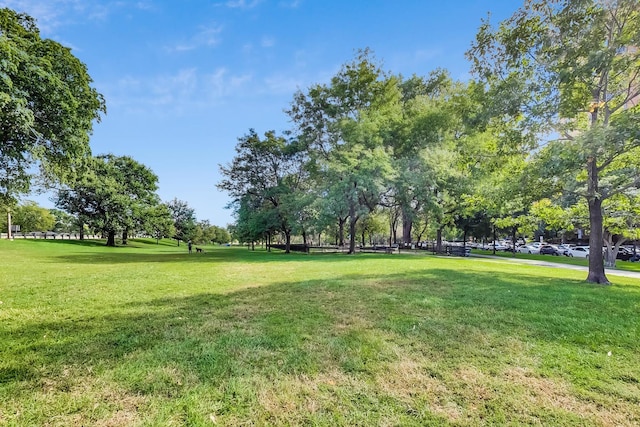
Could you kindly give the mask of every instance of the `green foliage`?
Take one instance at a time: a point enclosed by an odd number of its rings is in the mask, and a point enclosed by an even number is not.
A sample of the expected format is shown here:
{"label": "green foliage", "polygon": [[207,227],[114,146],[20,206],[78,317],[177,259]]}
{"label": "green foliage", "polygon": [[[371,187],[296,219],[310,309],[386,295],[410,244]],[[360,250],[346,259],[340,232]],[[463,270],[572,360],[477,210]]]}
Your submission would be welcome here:
{"label": "green foliage", "polygon": [[53,230],[57,219],[54,216],[48,209],[40,207],[36,202],[30,201],[25,201],[16,207],[12,214],[12,225],[20,225],[20,232],[25,233],[37,231],[40,232]]}
{"label": "green foliage", "polygon": [[173,221],[173,227],[172,229],[174,233],[173,238],[177,240],[179,245],[179,241],[187,241],[193,238],[196,227],[196,220],[194,208],[189,207],[188,203],[175,198],[165,204],[170,213],[170,215]]}
{"label": "green foliage", "polygon": [[220,244],[225,243],[229,243],[231,239],[229,232],[224,228],[210,224],[207,220],[197,222],[195,231],[192,240],[194,243],[201,244],[208,244],[215,243]]}
{"label": "green foliage", "polygon": [[58,209],[50,209],[50,213],[55,218],[55,222],[53,227],[53,231],[59,233],[68,233],[77,232],[80,226],[76,217],[68,213]]}
{"label": "green foliage", "polygon": [[288,245],[293,230],[300,227],[306,215],[306,210],[311,202],[306,186],[305,154],[296,140],[288,140],[283,136],[277,136],[274,131],[268,131],[262,138],[253,130],[240,139],[236,149],[237,154],[229,165],[219,167],[224,178],[217,187],[226,191],[233,197],[239,226],[236,230],[240,241],[253,242],[264,236],[279,232],[284,233]]}
{"label": "green foliage", "polygon": [[3,127],[0,144],[0,199],[13,199],[18,195],[29,191],[31,180],[30,171],[33,164],[39,162],[46,176],[68,182],[82,173],[82,161],[90,155],[88,140],[92,130],[93,122],[100,119],[100,114],[106,112],[103,97],[91,86],[92,81],[87,72],[85,65],[72,55],[69,49],[52,40],[41,38],[34,19],[6,8],[0,8],[0,111],[0,121]]}
{"label": "green foliage", "polygon": [[[495,30],[488,22],[484,22],[467,56],[472,60],[475,72],[487,89],[490,113],[496,121],[516,123],[524,133],[534,136],[555,132],[560,138],[537,153],[539,170],[548,173],[543,181],[563,190],[580,192],[588,201],[590,224],[590,266],[589,281],[607,283],[600,252],[602,245],[602,201],[640,183],[637,163],[639,146],[637,99],[640,93],[640,4],[635,0],[592,0],[580,1],[558,0],[530,0]],[[633,174],[616,172],[625,169]]]}
{"label": "green foliage", "polygon": [[142,229],[149,235],[153,236],[158,241],[163,238],[172,238],[176,233],[173,217],[168,205],[161,203],[146,207],[143,217]]}
{"label": "green foliage", "polygon": [[90,162],[90,170],[72,184],[58,192],[56,205],[67,212],[77,215],[80,221],[87,224],[93,229],[102,231],[109,236],[107,245],[111,246],[115,245],[115,235],[116,231],[142,230],[148,211],[160,202],[156,192],[158,178],[150,169],[127,156],[120,157],[108,154],[92,158]]}
{"label": "green foliage", "polygon": [[342,230],[345,219],[349,218],[350,234],[350,254],[355,251],[356,225],[360,217],[372,211],[379,203],[389,178],[396,172],[391,163],[392,149],[387,143],[402,116],[400,81],[384,72],[368,50],[358,51],[355,60],[343,65],[339,72],[332,77],[330,84],[313,86],[306,93],[298,92],[288,112],[299,132],[301,141],[307,145],[310,159],[314,163],[313,176],[317,184],[317,192],[322,195],[324,206],[318,210],[326,214],[333,213]]}

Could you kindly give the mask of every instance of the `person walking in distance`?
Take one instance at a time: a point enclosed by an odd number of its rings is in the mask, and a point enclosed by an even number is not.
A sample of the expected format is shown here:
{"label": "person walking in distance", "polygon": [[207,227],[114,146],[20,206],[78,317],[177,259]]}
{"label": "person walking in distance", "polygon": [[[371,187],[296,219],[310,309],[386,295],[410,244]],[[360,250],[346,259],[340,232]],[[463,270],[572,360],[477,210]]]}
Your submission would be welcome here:
{"label": "person walking in distance", "polygon": [[190,255],[192,252],[192,243],[190,239],[188,242],[188,251]]}

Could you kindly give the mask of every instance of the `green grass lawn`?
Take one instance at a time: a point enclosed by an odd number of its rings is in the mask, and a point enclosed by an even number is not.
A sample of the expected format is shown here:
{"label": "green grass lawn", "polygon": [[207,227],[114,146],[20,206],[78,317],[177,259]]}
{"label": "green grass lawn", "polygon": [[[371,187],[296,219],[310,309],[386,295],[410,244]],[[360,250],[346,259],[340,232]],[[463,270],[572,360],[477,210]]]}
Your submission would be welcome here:
{"label": "green grass lawn", "polygon": [[184,246],[133,241],[129,247],[107,248],[98,243],[52,240],[0,241],[0,426],[84,426],[345,425],[510,425],[640,425],[640,280],[611,276],[614,286],[586,285],[584,272],[512,264],[498,260],[404,255],[289,255],[231,247],[207,247],[205,254],[188,254]]}

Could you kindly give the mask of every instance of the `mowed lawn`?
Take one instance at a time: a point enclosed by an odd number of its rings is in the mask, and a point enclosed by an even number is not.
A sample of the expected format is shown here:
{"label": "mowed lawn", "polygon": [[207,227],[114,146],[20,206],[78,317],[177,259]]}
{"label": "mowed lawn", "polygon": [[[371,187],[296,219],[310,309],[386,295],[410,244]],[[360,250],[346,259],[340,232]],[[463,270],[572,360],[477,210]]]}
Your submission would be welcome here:
{"label": "mowed lawn", "polygon": [[510,424],[631,426],[640,424],[640,280],[609,276],[615,285],[606,287],[586,284],[584,272],[512,264],[498,260],[404,255],[289,255],[231,247],[207,247],[205,254],[188,254],[184,246],[133,241],[130,247],[106,248],[101,243],[49,240],[0,242],[0,426],[173,426],[256,425],[393,426]]}

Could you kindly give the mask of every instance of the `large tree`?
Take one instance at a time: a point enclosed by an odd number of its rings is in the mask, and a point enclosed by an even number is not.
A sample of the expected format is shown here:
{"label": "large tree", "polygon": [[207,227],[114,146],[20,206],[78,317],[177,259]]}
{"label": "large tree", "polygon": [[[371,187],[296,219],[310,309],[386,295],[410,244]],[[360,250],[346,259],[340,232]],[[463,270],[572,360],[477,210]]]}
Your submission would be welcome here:
{"label": "large tree", "polygon": [[25,201],[16,207],[13,217],[13,224],[20,226],[20,231],[24,234],[30,232],[41,231],[45,232],[53,229],[56,219],[49,210],[40,206],[36,202],[30,201]]}
{"label": "large tree", "polygon": [[168,206],[165,204],[160,203],[160,204],[149,206],[144,213],[142,230],[156,239],[157,245],[160,239],[167,237],[171,237],[175,235],[174,221]]}
{"label": "large tree", "polygon": [[317,165],[316,176],[325,191],[323,196],[335,195],[341,199],[338,203],[331,203],[341,212],[346,204],[349,220],[349,230],[350,238],[349,253],[355,253],[356,227],[358,219],[374,210],[386,188],[387,181],[393,174],[391,163],[391,151],[386,143],[394,123],[401,119],[401,94],[398,78],[383,71],[367,49],[359,52],[354,60],[344,65],[328,84],[313,85],[306,93],[301,91],[295,95],[289,114],[296,125],[301,139],[307,144],[311,158]]}
{"label": "large tree", "polygon": [[402,222],[402,240],[405,245],[411,244],[413,223],[421,217],[427,218],[434,205],[437,172],[434,164],[430,161],[433,157],[428,153],[442,144],[445,132],[452,123],[452,115],[447,107],[444,94],[453,84],[449,76],[444,70],[437,70],[429,75],[426,79],[414,76],[401,82],[402,99],[402,119],[396,122],[397,126],[391,132],[388,143],[393,149],[393,167],[397,171],[390,183],[391,192],[387,204],[395,205],[400,209]]}
{"label": "large tree", "polygon": [[67,181],[77,176],[82,160],[90,156],[89,139],[93,124],[105,110],[104,98],[91,86],[92,81],[87,72],[86,66],[73,55],[69,49],[54,41],[41,38],[35,22],[31,17],[2,7],[0,15],[0,199],[12,199],[30,190],[32,166],[38,163],[48,177]]}
{"label": "large tree", "polygon": [[196,227],[196,221],[195,210],[189,206],[187,202],[175,198],[165,204],[167,207],[173,220],[173,228],[174,234],[173,238],[177,240],[177,244],[179,247],[181,241],[186,241],[192,238]]}
{"label": "large tree", "polygon": [[152,207],[160,203],[156,192],[158,178],[150,169],[127,156],[115,156],[110,154],[95,157],[91,159],[90,168],[84,175],[68,186],[58,191],[56,203],[59,208],[76,215],[93,229],[102,231],[107,237],[107,246],[115,246],[115,236],[117,231],[123,231],[123,243],[125,243],[128,230],[144,228],[145,218]]}
{"label": "large tree", "polygon": [[[264,219],[256,222],[257,216],[248,212],[242,214],[242,218],[248,218],[254,226],[261,223],[267,226],[261,233],[268,234],[278,230],[284,234],[286,243],[286,253],[290,252],[291,233],[295,228],[299,228],[300,213],[310,201],[304,198],[303,184],[306,176],[304,152],[300,148],[296,140],[290,140],[271,131],[266,132],[263,139],[252,129],[248,134],[240,138],[236,147],[237,156],[227,165],[219,167],[224,178],[217,186],[231,195],[238,209],[243,209],[249,204],[262,212],[259,216]],[[246,230],[259,231],[249,226]],[[254,236],[251,232],[246,236]]]}
{"label": "large tree", "polygon": [[[527,0],[524,5],[496,29],[484,21],[468,54],[473,63],[476,74],[485,83],[494,100],[493,107],[495,116],[517,120],[524,132],[540,136],[552,134],[558,138],[545,147],[547,163],[541,166],[561,175],[557,181],[567,182],[573,191],[576,187],[573,182],[582,182],[583,194],[589,206],[590,232],[589,282],[608,284],[602,256],[603,236],[602,201],[640,183],[638,121],[640,117],[637,105],[640,95],[640,3],[636,0]],[[622,168],[619,163],[623,158],[626,162]]]}

